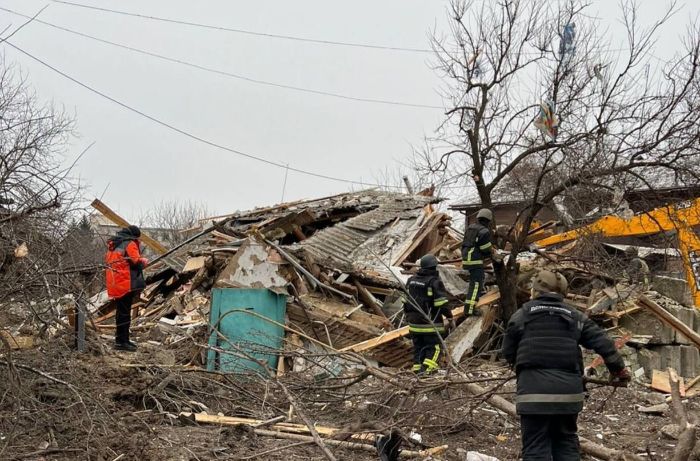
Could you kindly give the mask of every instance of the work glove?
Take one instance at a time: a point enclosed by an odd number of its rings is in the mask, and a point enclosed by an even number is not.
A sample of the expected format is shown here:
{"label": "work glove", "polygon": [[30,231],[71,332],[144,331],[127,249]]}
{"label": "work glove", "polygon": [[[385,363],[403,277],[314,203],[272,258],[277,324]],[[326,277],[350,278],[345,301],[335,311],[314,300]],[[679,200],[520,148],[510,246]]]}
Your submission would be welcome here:
{"label": "work glove", "polygon": [[147,267],[149,262],[148,259],[144,258],[140,258],[139,261],[143,268]]}
{"label": "work glove", "polygon": [[456,328],[456,323],[454,319],[452,318],[446,318],[444,321],[444,325],[447,333],[449,333],[455,330]]}
{"label": "work glove", "polygon": [[611,372],[610,385],[617,387],[626,387],[631,380],[631,374],[627,368],[623,368],[623,369],[617,372]]}

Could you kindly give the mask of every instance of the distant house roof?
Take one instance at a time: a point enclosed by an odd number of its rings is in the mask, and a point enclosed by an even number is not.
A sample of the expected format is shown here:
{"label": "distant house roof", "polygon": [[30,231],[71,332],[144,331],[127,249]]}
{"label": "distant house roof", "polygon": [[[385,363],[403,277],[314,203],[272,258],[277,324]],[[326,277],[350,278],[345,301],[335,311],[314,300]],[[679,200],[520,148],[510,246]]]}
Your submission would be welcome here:
{"label": "distant house roof", "polygon": [[[637,211],[656,207],[666,203],[690,199],[700,196],[700,185],[689,186],[667,187],[655,189],[636,189],[625,192],[624,197],[630,204],[631,208]],[[477,211],[484,206],[479,202],[471,202],[473,203],[453,204],[448,208],[451,210],[469,214]],[[530,200],[505,200],[503,201],[497,201],[492,204],[491,209],[495,210],[503,208],[518,207],[525,205]]]}

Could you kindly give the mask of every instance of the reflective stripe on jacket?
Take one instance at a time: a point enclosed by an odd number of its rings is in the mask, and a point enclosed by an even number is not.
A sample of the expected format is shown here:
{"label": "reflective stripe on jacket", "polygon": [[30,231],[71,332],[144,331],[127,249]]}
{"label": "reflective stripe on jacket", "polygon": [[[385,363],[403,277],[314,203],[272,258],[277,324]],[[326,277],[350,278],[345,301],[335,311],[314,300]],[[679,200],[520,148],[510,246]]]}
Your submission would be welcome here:
{"label": "reflective stripe on jacket", "polygon": [[409,331],[413,334],[442,334],[446,331],[441,323],[444,318],[451,318],[452,314],[448,306],[447,292],[440,278],[436,269],[420,269],[418,274],[408,279],[406,286],[410,299],[405,297],[403,307],[409,327]]}
{"label": "reflective stripe on jacket", "polygon": [[625,365],[613,342],[603,330],[575,308],[564,303],[561,294],[547,293],[527,303],[513,315],[509,321],[501,354],[516,369],[517,381],[516,408],[519,414],[574,414],[580,412],[583,406],[582,362],[580,345],[601,355],[609,369],[614,372],[623,369]]}
{"label": "reflective stripe on jacket", "polygon": [[475,266],[483,266],[485,258],[490,257],[492,244],[491,241],[491,231],[481,223],[477,222],[469,225],[466,229],[461,251],[462,253],[462,264],[464,269],[468,269]]}

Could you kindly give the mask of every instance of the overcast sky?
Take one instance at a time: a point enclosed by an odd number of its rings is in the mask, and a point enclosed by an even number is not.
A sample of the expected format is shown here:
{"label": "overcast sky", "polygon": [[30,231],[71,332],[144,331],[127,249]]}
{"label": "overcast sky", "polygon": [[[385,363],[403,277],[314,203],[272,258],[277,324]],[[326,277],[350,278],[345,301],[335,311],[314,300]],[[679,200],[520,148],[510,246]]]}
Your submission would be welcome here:
{"label": "overcast sky", "polygon": [[[410,156],[411,148],[434,130],[441,119],[441,109],[359,102],[256,84],[191,68],[86,39],[34,22],[12,37],[13,43],[82,82],[138,110],[208,141],[296,168],[355,181],[377,182],[381,170],[394,170]],[[18,63],[41,99],[54,102],[76,116],[78,136],[70,147],[69,158],[95,142],[75,170],[94,196],[100,196],[107,189],[103,200],[131,220],[155,203],[165,200],[191,200],[205,203],[213,214],[278,203],[282,197],[285,170],[192,140],[129,111],[75,84],[10,48],[3,47],[7,61]],[[96,37],[246,77],[356,97],[440,106],[440,79],[430,67],[431,57],[426,53],[328,45],[213,30],[101,12],[43,0],[0,0],[0,6],[31,15],[49,3],[39,19]],[[280,35],[416,49],[429,49],[429,32],[446,30],[446,0],[359,0],[352,2],[317,0],[186,1],[182,0],[75,0],[76,2],[148,15]],[[289,171],[284,200],[319,197],[361,187]],[[663,60],[679,48],[679,35],[700,9],[700,1],[688,1],[662,32],[654,54]],[[619,47],[623,38],[614,1],[594,0],[589,13],[600,17],[601,27],[610,28]],[[641,21],[657,19],[666,1],[641,0]],[[0,27],[21,25],[24,19],[0,10]]]}

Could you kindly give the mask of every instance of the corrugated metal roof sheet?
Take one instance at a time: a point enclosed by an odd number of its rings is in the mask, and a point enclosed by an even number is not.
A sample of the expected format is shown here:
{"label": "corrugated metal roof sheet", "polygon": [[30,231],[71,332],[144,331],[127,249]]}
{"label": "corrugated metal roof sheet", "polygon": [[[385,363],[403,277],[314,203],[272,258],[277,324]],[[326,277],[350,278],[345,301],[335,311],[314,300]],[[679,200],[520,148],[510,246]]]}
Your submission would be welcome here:
{"label": "corrugated metal roof sheet", "polygon": [[376,208],[349,219],[332,227],[321,230],[295,246],[296,250],[301,248],[321,260],[330,260],[337,264],[339,270],[353,270],[353,252],[368,240],[397,219],[417,219],[423,207],[436,200],[433,198],[409,196],[401,194],[381,194],[381,204]]}

